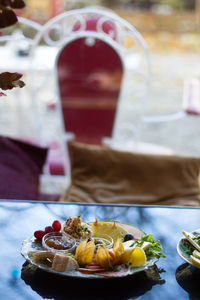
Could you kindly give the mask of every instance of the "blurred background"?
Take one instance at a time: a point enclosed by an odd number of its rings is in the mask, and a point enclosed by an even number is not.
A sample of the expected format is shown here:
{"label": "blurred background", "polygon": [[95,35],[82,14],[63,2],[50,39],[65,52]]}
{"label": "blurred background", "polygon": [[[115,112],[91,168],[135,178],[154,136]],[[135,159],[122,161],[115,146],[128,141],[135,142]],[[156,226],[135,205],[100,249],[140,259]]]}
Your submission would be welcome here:
{"label": "blurred background", "polygon": [[[75,0],[26,0],[26,7],[24,10],[17,12],[18,15],[39,22],[37,23],[43,24],[51,18],[64,11],[90,6],[103,6],[111,9],[136,27],[146,41],[149,49],[152,63],[152,87],[148,96],[147,115],[158,115],[173,114],[183,110],[184,84],[186,80],[200,80],[200,0],[92,0],[85,0],[81,1]],[[172,148],[175,152],[191,155],[200,155],[199,139],[200,133],[200,115],[190,115],[172,121],[143,124],[141,134],[141,140],[145,142],[156,143],[166,147]],[[15,135],[17,130],[25,134],[33,133],[33,128],[37,122],[37,115],[35,115],[33,109],[30,113],[28,102],[29,92],[29,82],[20,92],[25,100],[22,105],[26,108],[22,111],[17,108],[16,93],[11,92],[0,101],[0,133],[11,135]],[[56,135],[58,131],[56,110],[54,108],[54,102],[49,102],[43,116],[45,122],[46,134]],[[50,92],[47,87],[47,94]],[[9,27],[8,31],[13,29]]]}

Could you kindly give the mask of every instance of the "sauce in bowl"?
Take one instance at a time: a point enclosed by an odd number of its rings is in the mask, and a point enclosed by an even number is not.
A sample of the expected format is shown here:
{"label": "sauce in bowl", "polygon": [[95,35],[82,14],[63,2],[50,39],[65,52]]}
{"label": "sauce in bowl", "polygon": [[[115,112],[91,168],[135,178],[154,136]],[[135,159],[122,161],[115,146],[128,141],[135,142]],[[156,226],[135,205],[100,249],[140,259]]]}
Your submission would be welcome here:
{"label": "sauce in bowl", "polygon": [[59,232],[50,232],[45,235],[42,240],[42,244],[45,249],[52,251],[62,251],[73,252],[73,251],[75,248],[76,244],[76,240],[72,237],[69,235]]}

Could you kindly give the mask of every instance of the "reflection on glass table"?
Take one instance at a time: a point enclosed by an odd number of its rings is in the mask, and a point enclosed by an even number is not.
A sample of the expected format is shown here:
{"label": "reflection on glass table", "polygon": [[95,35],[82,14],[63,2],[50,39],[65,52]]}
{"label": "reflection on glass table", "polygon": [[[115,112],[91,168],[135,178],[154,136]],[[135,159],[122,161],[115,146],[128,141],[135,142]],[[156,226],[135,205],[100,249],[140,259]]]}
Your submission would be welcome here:
{"label": "reflection on glass table", "polygon": [[[182,208],[130,206],[122,205],[118,206],[108,205],[85,205],[61,203],[52,203],[9,201],[0,201],[0,219],[1,229],[0,233],[1,245],[0,291],[0,299],[40,299],[45,298],[53,299],[95,299],[127,299],[134,298],[146,300],[149,299],[157,300],[164,299],[190,299],[191,291],[190,292],[177,282],[176,277],[177,268],[184,262],[176,251],[176,244],[182,236],[181,229],[184,229],[190,232],[199,227],[199,208]],[[88,279],[81,279],[81,282],[76,280],[54,275],[35,268],[26,263],[20,252],[23,240],[32,236],[34,231],[45,227],[52,223],[53,220],[57,219],[63,222],[70,216],[77,216],[82,215],[83,221],[93,222],[96,217],[100,220],[117,220],[121,222],[129,223],[141,228],[148,234],[152,233],[156,239],[160,240],[166,255],[166,259],[161,259],[156,263],[157,271],[153,270],[153,277],[146,273],[142,272],[129,278],[117,278],[117,284],[114,280],[113,283],[107,279],[101,283],[101,279],[94,284],[94,290],[91,283]],[[106,293],[104,288],[107,284],[109,288],[109,293]],[[79,285],[84,290],[77,289]]]}
{"label": "reflection on glass table", "polygon": [[199,283],[200,273],[200,269],[198,269],[194,267],[192,267],[186,263],[184,263],[177,268],[176,273],[176,279],[178,283],[189,295],[189,299],[194,299],[192,300],[199,299],[200,299],[200,287]]}
{"label": "reflection on glass table", "polygon": [[121,278],[105,280],[103,282],[99,279],[89,282],[83,279],[66,278],[62,276],[58,276],[50,273],[48,273],[33,266],[28,263],[24,263],[22,267],[21,273],[21,277],[27,285],[28,285],[42,297],[44,298],[63,299],[67,296],[67,299],[110,299],[114,297],[114,299],[125,299],[138,297],[144,294],[148,291],[151,290],[154,285],[158,284],[165,284],[160,278],[157,268],[153,269],[153,267],[149,272],[141,272],[137,274],[133,277],[131,276],[127,278],[119,279]]}

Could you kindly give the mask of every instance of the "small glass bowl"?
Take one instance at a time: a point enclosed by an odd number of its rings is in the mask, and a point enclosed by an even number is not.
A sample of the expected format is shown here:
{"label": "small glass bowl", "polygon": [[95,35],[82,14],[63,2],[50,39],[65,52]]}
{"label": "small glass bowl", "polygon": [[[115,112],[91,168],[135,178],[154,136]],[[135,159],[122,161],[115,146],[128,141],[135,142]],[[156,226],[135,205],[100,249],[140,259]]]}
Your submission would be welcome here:
{"label": "small glass bowl", "polygon": [[61,232],[50,232],[43,236],[42,241],[42,247],[46,249],[53,252],[73,252],[76,246],[76,240],[71,236],[65,233]]}
{"label": "small glass bowl", "polygon": [[106,234],[98,234],[98,236],[93,236],[93,238],[95,242],[96,246],[98,244],[102,244],[106,246],[106,248],[110,248],[109,249],[113,247],[114,241],[113,243],[113,238],[110,236]]}

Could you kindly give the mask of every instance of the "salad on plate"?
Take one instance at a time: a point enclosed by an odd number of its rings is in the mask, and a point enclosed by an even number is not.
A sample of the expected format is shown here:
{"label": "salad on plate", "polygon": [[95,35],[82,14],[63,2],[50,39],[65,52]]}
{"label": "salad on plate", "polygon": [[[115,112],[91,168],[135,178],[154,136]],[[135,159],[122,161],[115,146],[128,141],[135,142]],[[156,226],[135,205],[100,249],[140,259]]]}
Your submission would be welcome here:
{"label": "salad on plate", "polygon": [[198,229],[191,233],[190,233],[184,230],[182,230],[182,232],[184,236],[179,242],[177,246],[177,250],[179,254],[185,261],[194,266],[198,268],[200,268],[200,229]]}
{"label": "salad on plate", "polygon": [[101,278],[122,277],[133,274],[146,269],[151,266],[161,257],[165,257],[162,247],[159,241],[154,239],[153,235],[144,233],[144,231],[135,226],[117,221],[100,221],[96,219],[94,222],[83,222],[81,216],[69,217],[62,225],[59,220],[55,220],[51,226],[47,226],[44,230],[38,230],[34,232],[34,236],[28,238],[23,242],[21,252],[24,258],[36,266],[46,271],[66,276],[96,278]]}

